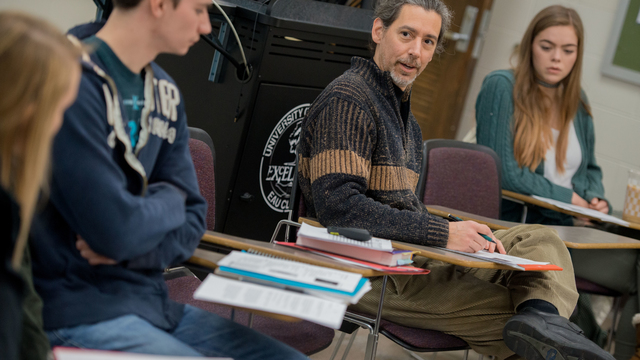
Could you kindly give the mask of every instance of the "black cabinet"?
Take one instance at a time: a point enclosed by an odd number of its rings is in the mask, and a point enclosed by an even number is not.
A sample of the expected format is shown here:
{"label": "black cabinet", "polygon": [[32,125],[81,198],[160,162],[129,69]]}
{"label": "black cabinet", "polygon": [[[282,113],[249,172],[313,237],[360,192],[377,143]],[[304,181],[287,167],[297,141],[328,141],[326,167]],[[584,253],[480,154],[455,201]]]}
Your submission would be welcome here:
{"label": "black cabinet", "polygon": [[[232,0],[224,3],[223,8],[230,17],[238,33],[252,71],[251,77],[244,81],[239,80],[236,69],[226,60],[214,59],[216,51],[202,40],[183,57],[162,55],[156,60],[177,82],[185,100],[189,125],[203,129],[212,137],[216,150],[216,230],[253,239],[268,240],[278,221],[288,216],[284,210],[288,204],[295,163],[294,150],[298,140],[300,121],[310,105],[326,85],[349,68],[352,56],[370,57],[369,44],[372,21],[372,11],[307,0],[279,0],[269,6],[246,0]],[[242,59],[237,42],[218,14],[210,13],[215,35],[221,39],[225,47],[238,61]]]}

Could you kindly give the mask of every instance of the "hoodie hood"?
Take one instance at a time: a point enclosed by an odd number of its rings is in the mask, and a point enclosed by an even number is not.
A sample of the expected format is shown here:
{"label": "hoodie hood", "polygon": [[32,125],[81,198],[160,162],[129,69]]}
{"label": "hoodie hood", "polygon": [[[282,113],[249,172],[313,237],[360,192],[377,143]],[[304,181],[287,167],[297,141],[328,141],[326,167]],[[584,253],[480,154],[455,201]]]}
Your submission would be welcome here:
{"label": "hoodie hood", "polygon": [[92,22],[79,25],[72,28],[67,33],[74,36],[80,40],[83,40],[96,34],[104,25],[107,21],[102,21],[98,22]]}

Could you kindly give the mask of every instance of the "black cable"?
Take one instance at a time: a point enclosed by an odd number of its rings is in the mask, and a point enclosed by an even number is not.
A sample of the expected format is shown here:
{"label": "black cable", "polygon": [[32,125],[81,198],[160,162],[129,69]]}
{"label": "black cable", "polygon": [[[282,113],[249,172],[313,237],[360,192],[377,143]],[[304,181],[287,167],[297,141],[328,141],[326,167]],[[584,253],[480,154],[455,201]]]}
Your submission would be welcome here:
{"label": "black cable", "polygon": [[211,46],[218,51],[226,58],[231,62],[234,67],[238,70],[244,69],[244,66],[242,65],[229,54],[222,46],[219,42],[215,41],[204,35],[200,35],[201,39],[202,39]]}

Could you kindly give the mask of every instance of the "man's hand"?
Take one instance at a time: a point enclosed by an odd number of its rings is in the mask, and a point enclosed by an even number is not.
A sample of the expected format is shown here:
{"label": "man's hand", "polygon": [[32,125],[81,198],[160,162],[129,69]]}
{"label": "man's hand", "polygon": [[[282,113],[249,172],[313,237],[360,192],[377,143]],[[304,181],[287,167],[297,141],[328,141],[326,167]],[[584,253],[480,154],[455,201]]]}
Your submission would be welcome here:
{"label": "man's hand", "polygon": [[80,252],[81,256],[87,260],[91,266],[101,265],[114,265],[118,263],[114,260],[99,254],[95,253],[83,239],[78,235],[76,243],[76,247]]}
{"label": "man's hand", "polygon": [[[504,254],[506,253],[503,245],[500,240],[496,239],[488,226],[477,223],[473,221],[464,221],[462,222],[449,222],[449,239],[446,247],[450,249],[455,250],[473,253],[485,249],[492,253],[497,249],[499,253]],[[479,234],[484,234],[491,238],[496,243],[492,243],[486,240]]]}
{"label": "man's hand", "polygon": [[608,204],[605,200],[600,199],[596,198],[593,198],[590,203],[589,206],[590,208],[606,214],[608,214],[609,209]]}

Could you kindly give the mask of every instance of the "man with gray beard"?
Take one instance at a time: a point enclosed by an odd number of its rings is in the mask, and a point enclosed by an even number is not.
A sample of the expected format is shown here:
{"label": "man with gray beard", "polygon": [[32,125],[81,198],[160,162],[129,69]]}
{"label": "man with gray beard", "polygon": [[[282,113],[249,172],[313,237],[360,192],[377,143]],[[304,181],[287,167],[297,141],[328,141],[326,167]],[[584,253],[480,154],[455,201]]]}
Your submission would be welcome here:
{"label": "man with gray beard", "polygon": [[[386,289],[383,317],[391,321],[413,327],[437,330],[460,337],[481,354],[494,355],[499,359],[518,356],[533,360],[550,360],[564,358],[613,360],[612,356],[584,337],[581,330],[567,320],[574,308],[578,297],[569,253],[555,231],[538,225],[526,225],[494,233],[487,227],[472,221],[451,222],[431,216],[415,193],[422,162],[422,133],[410,109],[411,84],[430,62],[434,54],[442,51],[443,36],[451,21],[450,10],[439,0],[378,0],[372,31],[372,38],[375,48],[372,60],[354,57],[351,68],[331,83],[313,103],[302,125],[301,139],[298,148],[298,176],[309,216],[317,217],[322,225],[365,228],[375,236],[424,245],[438,246],[468,252],[476,252],[484,249],[540,261],[547,261],[562,267],[564,271],[528,272],[462,268],[423,258],[416,259],[416,265],[432,271],[427,276],[393,276]],[[363,297],[353,310],[372,313],[377,311],[382,283],[381,278],[372,279],[373,290]],[[491,241],[485,240],[480,234],[486,235]]]}

